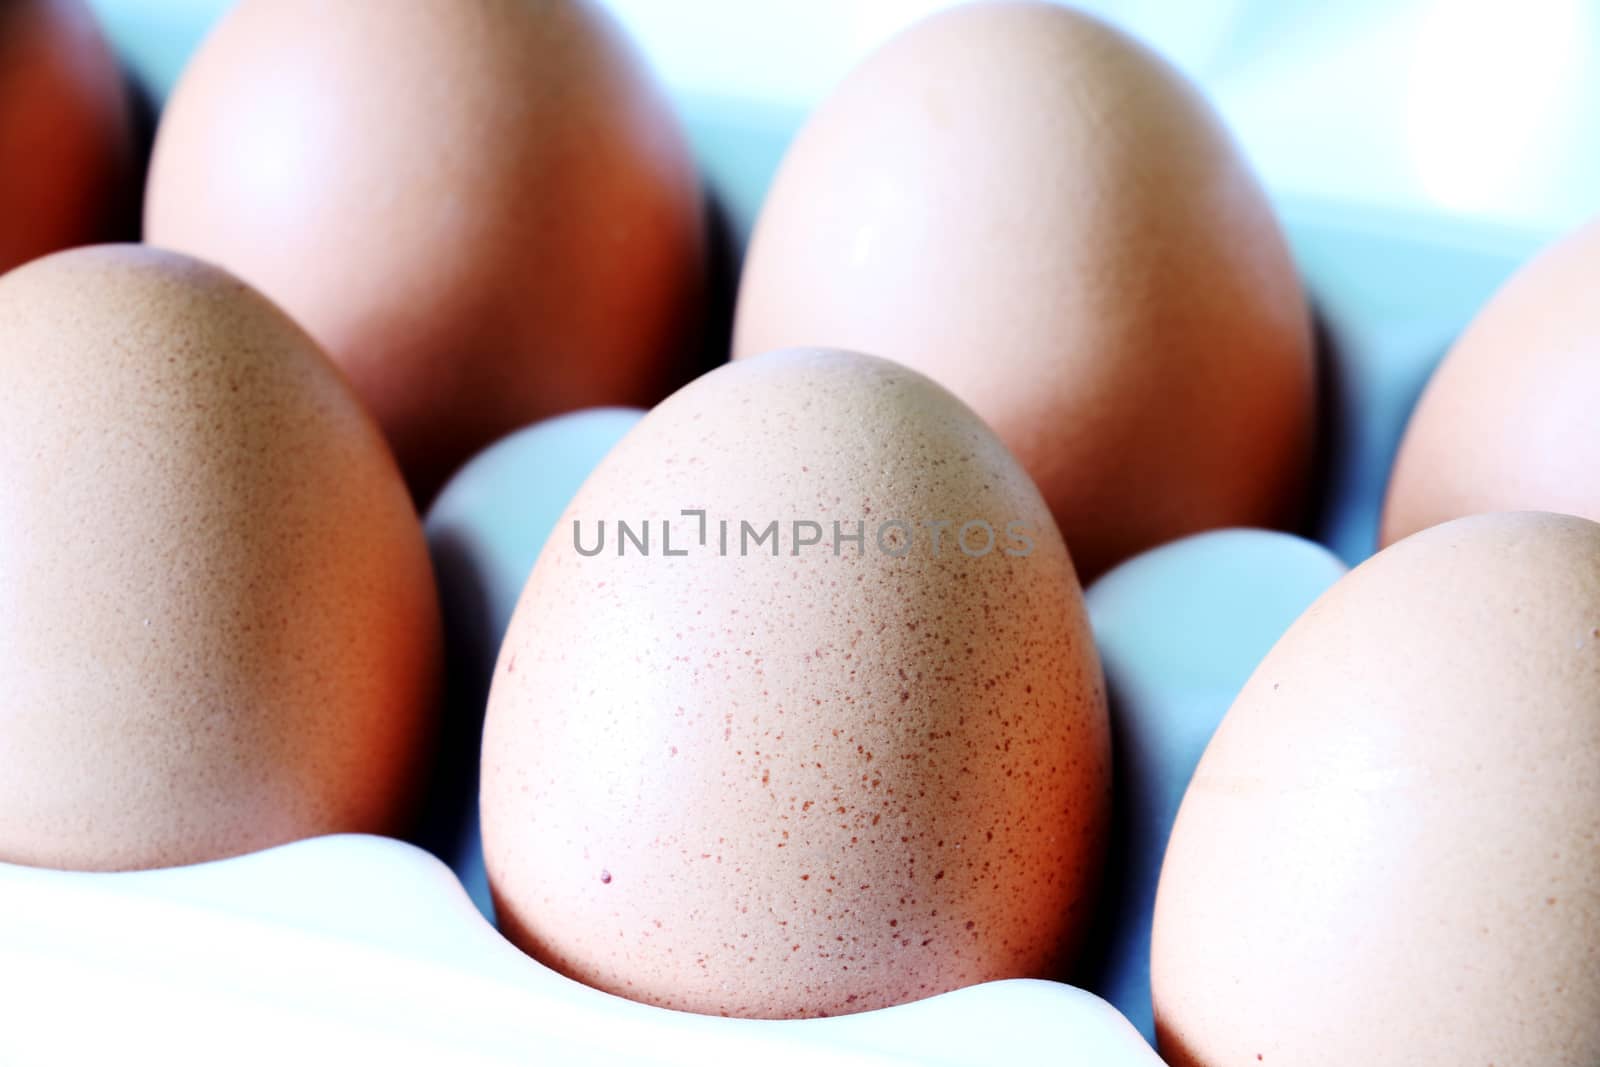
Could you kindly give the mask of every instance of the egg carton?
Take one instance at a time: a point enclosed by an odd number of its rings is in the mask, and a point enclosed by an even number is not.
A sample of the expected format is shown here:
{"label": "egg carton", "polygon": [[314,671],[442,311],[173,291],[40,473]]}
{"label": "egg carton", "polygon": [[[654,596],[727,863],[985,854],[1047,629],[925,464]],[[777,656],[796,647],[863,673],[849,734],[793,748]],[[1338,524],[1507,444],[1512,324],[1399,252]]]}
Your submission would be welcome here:
{"label": "egg carton", "polygon": [[[6,1005],[0,1060],[48,1062],[119,1060],[136,1051],[196,1062],[226,1048],[230,1059],[279,1062],[294,1053],[406,1062],[497,1063],[537,1057],[550,1064],[619,1062],[1078,1063],[1133,1067],[1160,1063],[1131,1021],[1099,997],[1056,981],[996,981],[908,1004],[839,1018],[793,1021],[722,1020],[641,1005],[585,987],[540,965],[503,940],[490,923],[475,827],[470,819],[437,847],[455,869],[414,845],[360,834],[320,838],[190,868],[90,875],[0,865],[0,1002]],[[1109,907],[1149,910],[1163,837],[1199,752],[1247,674],[1294,616],[1343,569],[1332,554],[1298,538],[1259,530],[1199,536],[1136,558],[1091,585],[1088,599],[1118,716],[1119,770],[1142,794],[1120,815],[1150,847],[1119,862]],[[1328,390],[1325,436],[1331,443],[1314,537],[1351,564],[1371,553],[1387,470],[1406,417],[1430,370],[1465,321],[1533,246],[1526,235],[1315,205],[1284,205],[1291,240],[1319,313]],[[1100,987],[1125,1005],[1138,1003],[1148,942],[1116,947]],[[720,128],[690,114],[703,159],[714,165]],[[1129,722],[1189,723],[1192,728],[1137,733]],[[454,795],[445,806],[471,810],[471,795]]]}
{"label": "egg carton", "polygon": [[[427,850],[396,840],[357,835],[325,837],[187,868],[111,874],[58,872],[0,864],[0,1062],[86,1062],[152,1058],[278,1062],[295,1055],[397,1063],[608,1062],[1073,1063],[1135,1067],[1160,1063],[1148,1044],[1147,933],[1105,948],[1090,981],[1114,1002],[1057,981],[996,981],[890,1008],[830,1019],[771,1021],[708,1018],[634,1003],[568,980],[519,952],[490,923],[470,771],[433,798]],[[1320,490],[1303,539],[1259,530],[1200,535],[1136,558],[1096,581],[1087,594],[1116,714],[1121,836],[1138,844],[1115,859],[1107,896],[1108,916],[1148,914],[1165,835],[1195,760],[1247,675],[1292,619],[1345,568],[1373,552],[1386,475],[1405,422],[1430,372],[1462,326],[1545,236],[1433,216],[1277,196],[1279,210],[1318,316],[1324,406]],[[678,103],[721,211],[729,278],[767,183],[800,116],[792,110],[680,93]],[[505,517],[508,528],[550,526],[542,515]],[[542,532],[518,542],[530,564]],[[576,484],[549,488],[562,506]]]}

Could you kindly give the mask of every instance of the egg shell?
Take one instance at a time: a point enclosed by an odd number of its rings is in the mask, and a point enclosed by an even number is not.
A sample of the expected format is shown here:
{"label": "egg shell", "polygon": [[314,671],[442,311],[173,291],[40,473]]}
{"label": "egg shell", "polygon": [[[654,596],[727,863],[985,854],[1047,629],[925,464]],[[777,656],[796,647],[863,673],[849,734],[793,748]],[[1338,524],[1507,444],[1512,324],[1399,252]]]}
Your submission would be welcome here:
{"label": "egg shell", "polygon": [[1556,242],[1520,269],[1483,308],[1435,372],[1407,426],[1388,487],[1382,526],[1382,542],[1387,545],[1428,526],[1473,513],[1512,510],[1546,510],[1600,520],[1600,436],[1594,432],[1596,411],[1600,406],[1600,306],[1592,296],[1600,265],[1600,219]]}
{"label": "egg shell", "polygon": [[1151,1041],[1155,1039],[1149,980],[1151,922],[1161,865],[1172,826],[1195,766],[1231,703],[1268,651],[1310,604],[1346,572],[1345,566],[1324,547],[1283,532],[1232,528],[1199,534],[1147,551],[1117,566],[1089,587],[1085,596],[1108,686],[1115,758],[1115,810],[1104,903],[1097,926],[1101,944],[1091,954],[1080,984],[1110,1001]]}
{"label": "egg shell", "polygon": [[[581,490],[535,567],[500,653],[485,727],[481,818],[490,880],[503,932],[538,959],[590,985],[649,1003],[711,1014],[796,1017],[867,1011],[992,979],[1056,974],[1089,923],[1109,812],[1110,752],[1101,674],[1069,556],[1037,491],[1011,455],[967,407],[922,375],[881,359],[843,352],[794,349],[724,366],[672,396],[621,441]],[[1033,548],[958,551],[952,529],[935,556],[930,534],[881,524],[980,520],[1029,532]],[[770,546],[740,547],[741,524],[826,522],[826,543],[803,549],[789,531]],[[599,520],[653,523],[655,555],[618,542],[590,557]],[[866,536],[860,547],[833,539],[833,523]],[[706,510],[705,540],[684,511]],[[733,527],[724,555],[720,522]]]}
{"label": "egg shell", "polygon": [[1600,539],[1600,525],[1541,512],[1472,516],[1431,528],[1384,550],[1336,584],[1294,624],[1250,679],[1204,754],[1180,809],[1162,870],[1153,926],[1152,983],[1160,1052],[1175,1067],[1245,1064],[1588,1065],[1600,1062]]}
{"label": "egg shell", "polygon": [[139,181],[132,106],[121,69],[83,0],[8,0],[0,5],[0,220],[0,274],[34,258],[77,245],[136,235]]}
{"label": "egg shell", "polygon": [[0,861],[83,869],[141,868],[192,863],[337,831],[398,832],[412,811],[431,726],[439,640],[435,594],[420,524],[380,434],[325,356],[283,313],[234,278],[185,257],[132,246],[102,246],[40,259],[0,279],[0,390],[8,411],[0,427]]}
{"label": "egg shell", "polygon": [[449,481],[430,507],[424,526],[438,583],[445,638],[445,701],[432,788],[418,839],[450,862],[481,912],[492,914],[477,821],[478,770],[484,712],[497,655],[521,592],[544,544],[587,477],[621,437],[637,423],[644,413],[631,408],[592,409],[550,419],[508,435],[471,459]]}
{"label": "egg shell", "polygon": [[940,381],[987,420],[1039,484],[1085,581],[1142,549],[1211,527],[1280,525],[1295,519],[1313,431],[1313,363],[1308,314],[1296,272],[1267,199],[1213,110],[1175,70],[1136,42],[1096,20],[1052,3],[970,4],[932,16],[903,32],[858,66],[809,119],[784,158],[758,218],[741,281],[734,337],[736,358],[787,345],[833,345],[896,359]]}
{"label": "egg shell", "polygon": [[654,404],[685,376],[705,279],[701,190],[683,133],[639,54],[604,9],[583,0],[349,0],[330,7],[319,0],[243,0],[211,32],[170,98],[156,140],[145,216],[148,240],[221,264],[274,299],[309,330],[344,369],[385,431],[417,496],[424,505],[456,466],[490,442],[540,417],[597,404]]}

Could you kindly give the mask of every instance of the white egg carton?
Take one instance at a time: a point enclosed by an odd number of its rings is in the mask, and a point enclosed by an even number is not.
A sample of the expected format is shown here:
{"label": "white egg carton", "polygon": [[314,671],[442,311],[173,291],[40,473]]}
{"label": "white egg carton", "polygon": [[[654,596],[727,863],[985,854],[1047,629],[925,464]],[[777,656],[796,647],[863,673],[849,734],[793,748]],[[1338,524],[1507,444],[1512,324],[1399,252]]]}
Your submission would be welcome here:
{"label": "white egg carton", "polygon": [[890,1009],[839,1018],[779,1022],[714,1018],[638,1005],[566,979],[520,954],[481,917],[448,867],[415,847],[375,836],[350,835],[319,838],[190,868],[90,875],[0,866],[0,996],[5,1004],[0,1063],[238,1062],[283,1064],[307,1056],[317,1063],[449,1064],[732,1063],[952,1064],[1072,1062],[1127,1067],[1160,1063],[1132,1027],[1101,999],[1058,983],[1025,980],[990,983]]}
{"label": "white egg carton", "polygon": [[[635,1004],[567,980],[517,951],[482,917],[462,882],[482,898],[481,859],[471,840],[441,851],[457,860],[455,872],[416,846],[369,836],[335,836],[189,868],[117,874],[66,873],[0,864],[0,1063],[174,1061],[451,1063],[1076,1063],[1106,1067],[1143,1067],[1160,1062],[1131,1023],[1102,999],[1058,982],[1024,980],[989,983],[898,1007],[837,1018],[778,1022],[709,1018]],[[1548,234],[1498,230],[1437,217],[1278,198],[1323,328],[1328,456],[1323,497],[1310,533],[1352,565],[1371,553],[1388,466],[1410,408],[1434,363],[1487,296]],[[1249,584],[1195,583],[1180,570],[1136,593],[1096,593],[1097,627],[1116,627],[1118,671],[1141,673],[1141,699],[1189,702],[1218,718],[1238,685],[1170,652],[1183,633],[1137,622],[1179,604],[1194,618],[1235,619],[1259,601],[1270,619],[1272,590]],[[732,241],[739,244],[797,118],[795,111],[679,92],[679,102],[710,183],[728,208]],[[98,0],[114,28],[136,21],[143,4]],[[211,0],[166,3],[169,21],[191,8],[213,15]],[[1263,635],[1254,633],[1233,654],[1256,656]]]}

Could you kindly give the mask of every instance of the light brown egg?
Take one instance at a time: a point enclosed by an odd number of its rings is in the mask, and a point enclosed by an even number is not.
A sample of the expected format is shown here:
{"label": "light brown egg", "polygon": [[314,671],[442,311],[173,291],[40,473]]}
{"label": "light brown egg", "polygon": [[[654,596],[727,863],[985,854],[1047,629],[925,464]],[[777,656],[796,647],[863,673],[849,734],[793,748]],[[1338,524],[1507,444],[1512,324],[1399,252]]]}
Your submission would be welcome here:
{"label": "light brown egg", "polygon": [[1013,450],[1042,489],[1085,579],[1150,545],[1213,526],[1279,524],[1293,517],[1311,440],[1313,371],[1307,311],[1296,274],[1268,202],[1235,146],[1205,101],[1166,63],[1120,33],[1084,15],[1048,3],[994,3],[956,8],[913,26],[863,63],[812,116],[785,158],[758,220],[741,282],[733,346],[738,357],[786,345],[835,345],[890,357],[932,376],[972,406]]}
{"label": "light brown egg", "polygon": [[1525,265],[1481,311],[1434,374],[1408,425],[1391,477],[1382,525],[1382,544],[1389,544],[1430,525],[1472,513],[1526,509],[1548,510],[1600,520],[1600,435],[1594,432],[1600,406],[1600,301],[1595,300],[1595,280],[1600,274],[1600,223],[1598,219],[1564,238]]}
{"label": "light brown egg", "polygon": [[272,304],[225,273],[180,256],[127,245],[66,251],[0,278],[0,562],[0,861],[79,869],[128,869],[200,862],[332,831],[399,831],[409,815],[430,729],[439,640],[435,595],[420,526],[391,455],[342,378],[308,337]]}
{"label": "light brown egg", "polygon": [[1600,529],[1584,519],[1540,513],[1477,515],[1432,528],[1390,547],[1342,579],[1296,622],[1249,680],[1208,748],[1184,799],[1161,871],[1153,933],[1152,980],[1160,1052],[1173,1067],[1367,1065],[1442,1067],[1476,1064],[1588,1067],[1600,1061]]}
{"label": "light brown egg", "polygon": [[703,282],[702,194],[684,136],[640,57],[604,10],[584,0],[342,0],[243,0],[212,33],[181,79],[159,129],[146,206],[147,239],[219,263],[262,290],[308,328],[347,373],[385,431],[415,492],[425,502],[459,462],[506,432],[549,414],[599,404],[653,404],[680,380]]}
{"label": "light brown egg", "polygon": [[132,109],[121,70],[83,0],[5,0],[0,3],[0,273],[53,251],[115,237],[135,237],[139,188]]}
{"label": "light brown egg", "polygon": [[[1083,935],[1099,873],[1109,805],[1109,737],[1100,670],[1071,562],[1039,494],[1015,460],[967,407],[922,375],[881,359],[841,352],[793,350],[724,366],[672,396],[623,439],[584,486],[539,558],[500,654],[484,734],[482,808],[485,854],[502,930],[535,957],[584,982],[644,1002],[718,1015],[793,1017],[865,1011],[996,978],[1052,975]],[[929,523],[946,519],[937,553]],[[651,554],[636,545],[648,522]]]}

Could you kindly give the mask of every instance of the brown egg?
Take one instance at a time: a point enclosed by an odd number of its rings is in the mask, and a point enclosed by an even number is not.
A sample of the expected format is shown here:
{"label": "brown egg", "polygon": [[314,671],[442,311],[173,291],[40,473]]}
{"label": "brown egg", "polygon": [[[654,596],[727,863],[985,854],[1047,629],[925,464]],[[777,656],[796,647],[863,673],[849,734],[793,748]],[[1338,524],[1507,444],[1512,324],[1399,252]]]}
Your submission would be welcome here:
{"label": "brown egg", "polygon": [[1600,1062],[1600,549],[1600,525],[1541,512],[1463,518],[1410,537],[1361,565],[1317,601],[1268,655],[1233,705],[1195,772],[1170,839],[1157,896],[1152,959],[1154,1006],[1162,1056],[1175,1067],[1251,1064],[1438,1067],[1478,1064],[1588,1067]]}
{"label": "brown egg", "polygon": [[347,373],[386,433],[414,490],[425,501],[459,462],[506,432],[548,414],[596,404],[653,404],[678,381],[703,281],[701,193],[685,139],[640,57],[603,9],[581,0],[343,0],[244,0],[217,27],[184,74],[159,129],[146,208],[148,239],[226,266],[273,298],[309,329]]}
{"label": "brown egg", "polygon": [[540,960],[595,987],[649,1003],[713,1014],[792,1018],[869,1010],[996,978],[1052,975],[1082,937],[1100,867],[1109,803],[1109,737],[1100,669],[1068,554],[1035,486],[991,432],[960,402],[922,375],[881,359],[840,352],[797,349],[728,365],[687,386],[646,417],[590,477],[545,548],[523,594],[496,667],[484,740],[482,815],[486,861],[503,931]]}
{"label": "brown egg", "polygon": [[132,109],[121,70],[83,0],[5,0],[0,3],[0,273],[52,251],[114,237],[135,236],[137,214],[138,180]]}
{"label": "brown egg", "polygon": [[738,357],[785,345],[837,345],[893,358],[936,378],[984,416],[1039,484],[1085,578],[1146,547],[1211,526],[1280,524],[1293,516],[1312,436],[1312,363],[1307,311],[1292,262],[1264,194],[1210,108],[1174,70],[1133,41],[1087,16],[1044,2],[971,5],[933,16],[903,33],[862,64],[812,116],[785,158],[759,217],[741,283],[733,345]]}
{"label": "brown egg", "polygon": [[1391,477],[1382,525],[1382,542],[1385,546],[1428,526],[1475,512],[1525,509],[1549,510],[1600,520],[1600,436],[1594,432],[1596,411],[1600,409],[1600,303],[1594,298],[1595,280],[1600,274],[1600,223],[1598,219],[1558,242],[1523,267],[1481,311],[1434,374],[1408,426]]}
{"label": "brown egg", "polygon": [[0,278],[0,543],[0,861],[79,869],[139,869],[214,859],[327,832],[398,830],[408,815],[430,729],[439,642],[436,601],[422,533],[401,479],[377,429],[317,346],[277,308],[230,276],[181,256],[127,245],[61,252]]}

